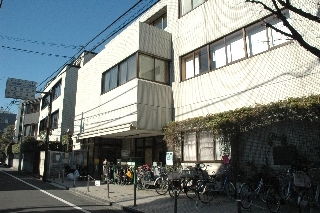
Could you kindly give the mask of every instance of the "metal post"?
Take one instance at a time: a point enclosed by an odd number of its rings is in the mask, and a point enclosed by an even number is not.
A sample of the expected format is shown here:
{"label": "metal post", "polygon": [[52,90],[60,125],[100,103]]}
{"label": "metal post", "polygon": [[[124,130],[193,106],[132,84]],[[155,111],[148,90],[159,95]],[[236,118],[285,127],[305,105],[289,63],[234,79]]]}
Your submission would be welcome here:
{"label": "metal post", "polygon": [[64,183],[64,170],[62,170],[62,183]]}
{"label": "metal post", "polygon": [[236,200],[237,204],[237,213],[241,213],[241,200],[239,199]]}
{"label": "metal post", "polygon": [[87,183],[87,192],[91,192],[89,190],[89,185],[90,177],[91,176],[87,175],[88,180]]}
{"label": "metal post", "polygon": [[175,189],[174,192],[174,213],[177,213],[177,189]]}
{"label": "metal post", "polygon": [[18,170],[19,174],[21,172],[21,168],[22,154],[22,146],[24,134],[24,125],[25,115],[26,107],[26,103],[22,103],[22,121],[21,130],[20,141],[20,145],[19,149],[20,147],[19,160]]}
{"label": "metal post", "polygon": [[107,197],[110,198],[109,193],[109,180],[107,180]]}
{"label": "metal post", "polygon": [[73,187],[75,187],[75,182],[76,178],[74,173],[73,172],[74,176],[73,183]]}
{"label": "metal post", "polygon": [[137,206],[136,201],[136,195],[137,183],[137,179],[136,175],[137,177],[136,168],[135,166],[133,167],[134,173],[134,206]]}
{"label": "metal post", "polygon": [[49,106],[49,110],[47,118],[47,128],[46,133],[45,150],[45,154],[44,167],[43,178],[43,182],[46,182],[48,177],[47,176],[48,172],[49,156],[49,138],[51,123],[51,119],[52,101],[52,91],[48,91],[50,92],[44,92],[42,93],[49,94],[50,98]]}

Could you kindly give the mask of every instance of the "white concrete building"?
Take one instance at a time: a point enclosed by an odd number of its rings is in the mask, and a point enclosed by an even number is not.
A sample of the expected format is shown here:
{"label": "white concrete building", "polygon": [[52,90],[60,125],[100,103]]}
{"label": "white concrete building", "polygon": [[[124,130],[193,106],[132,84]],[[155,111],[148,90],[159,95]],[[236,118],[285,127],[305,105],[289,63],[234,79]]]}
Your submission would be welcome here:
{"label": "white concrete building", "polygon": [[[231,1],[227,0],[161,0],[107,44],[99,54],[80,68],[69,68],[68,72],[63,72],[62,76],[78,72],[77,84],[70,86],[76,93],[71,102],[62,96],[58,102],[53,101],[52,114],[58,113],[65,121],[59,121],[59,131],[54,130],[51,137],[59,139],[55,134],[73,128],[74,144],[79,144],[83,152],[84,163],[92,174],[98,174],[98,165],[106,158],[115,164],[119,159],[141,163],[165,162],[166,149],[163,142],[162,127],[171,121],[180,121],[257,104],[266,104],[288,98],[319,94],[320,88],[318,81],[320,68],[319,58],[309,52],[297,43],[270,27],[265,27],[265,22],[283,31],[288,32],[280,20],[272,16],[259,5],[246,2],[242,0]],[[196,132],[183,133],[184,142],[180,160],[186,163],[192,163],[200,161],[221,164],[221,153],[218,149],[218,142],[207,135],[200,135]],[[302,33],[306,41],[320,49],[319,33],[320,27],[315,23],[287,10],[283,10],[289,22]],[[292,0],[292,4],[316,16],[319,9],[316,4],[302,0]],[[207,139],[210,156],[203,157],[201,150],[206,148],[200,142]],[[60,82],[57,77],[50,85]],[[47,114],[41,113],[41,120]],[[63,85],[61,91],[67,92]]]}

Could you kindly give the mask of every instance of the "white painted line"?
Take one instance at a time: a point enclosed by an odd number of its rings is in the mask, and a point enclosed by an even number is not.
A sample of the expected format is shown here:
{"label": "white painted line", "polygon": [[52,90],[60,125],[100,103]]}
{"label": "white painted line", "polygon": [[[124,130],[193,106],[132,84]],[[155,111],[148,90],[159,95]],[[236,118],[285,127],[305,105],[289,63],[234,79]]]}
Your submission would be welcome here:
{"label": "white painted line", "polygon": [[85,213],[92,213],[88,211],[83,209],[82,208],[75,205],[54,195],[44,190],[40,189],[40,188],[26,182],[12,175],[5,172],[6,171],[0,171],[22,182],[42,192],[62,202],[76,209]]}

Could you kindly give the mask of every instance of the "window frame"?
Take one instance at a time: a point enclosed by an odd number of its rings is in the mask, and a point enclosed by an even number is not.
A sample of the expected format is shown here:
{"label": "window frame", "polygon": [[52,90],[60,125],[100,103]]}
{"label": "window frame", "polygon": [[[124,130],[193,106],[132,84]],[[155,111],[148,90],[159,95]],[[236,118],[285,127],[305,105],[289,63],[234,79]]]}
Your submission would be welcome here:
{"label": "window frame", "polygon": [[[200,4],[196,6],[194,6],[194,1],[196,0],[179,0],[179,6],[178,4],[179,14],[179,18],[180,18],[191,12],[193,10],[207,2],[209,0],[203,0],[203,3]],[[183,9],[182,5],[183,5],[182,3],[186,2],[189,1],[190,5],[190,10],[185,12],[186,13],[182,14],[182,7]]]}
{"label": "window frame", "polygon": [[52,94],[53,100],[54,100],[61,96],[61,95],[62,79],[60,79],[52,88]]}
{"label": "window frame", "polygon": [[[170,76],[169,75],[170,67],[169,62],[170,61],[165,59],[140,52],[136,52],[124,60],[117,64],[112,67],[106,71],[102,73],[101,78],[101,95],[102,95],[136,78],[147,80],[158,83],[162,84],[169,85]],[[150,58],[153,60],[153,79],[141,78],[140,75],[140,56],[142,56]],[[114,69],[116,69],[117,81],[117,83],[115,87],[110,89],[110,79],[108,82],[109,87],[107,89],[106,86],[106,77],[111,74],[109,73]],[[129,63],[130,62],[132,66],[127,66],[127,69],[126,80],[124,83],[120,82],[119,78],[120,74],[120,68],[121,64],[125,63]],[[164,62],[164,70],[159,70],[156,69],[156,61]],[[157,75],[158,70],[159,71],[159,73],[164,72],[163,75],[160,75],[164,78],[164,82],[157,80],[156,80],[159,75]],[[131,70],[133,66],[135,70]],[[128,73],[130,73],[130,76],[128,76]],[[135,73],[134,75],[131,73]],[[130,72],[127,71],[129,70]]]}
{"label": "window frame", "polygon": [[59,127],[59,123],[58,125],[59,121],[59,110],[54,111],[56,112],[51,113],[51,125],[50,129],[52,130],[60,128]]}
{"label": "window frame", "polygon": [[[279,43],[275,46],[271,45],[270,36],[270,28],[265,26],[265,32],[266,31],[264,39],[267,41],[268,45],[266,50],[261,51],[251,54],[250,44],[248,42],[247,35],[246,31],[255,26],[262,24],[266,21],[270,20],[272,16],[269,15],[262,20],[264,21],[257,21],[234,31],[214,41],[207,44],[188,53],[184,55],[180,56],[180,81],[184,81],[195,77],[202,74],[213,71],[222,67],[230,65],[246,59],[272,50],[286,44],[287,44],[293,41],[286,41]],[[205,47],[207,48],[207,53],[208,62],[207,67],[208,69],[205,73],[205,71],[197,73],[196,69],[195,54]],[[214,46],[220,47],[220,45],[225,45],[218,49],[219,50],[224,49],[224,54],[217,58],[223,59],[225,56],[225,63],[221,59],[222,65],[220,66],[212,66],[216,60],[213,60],[213,50],[212,52]],[[240,42],[241,40],[242,44],[232,45],[237,43],[235,42],[231,43],[231,51],[230,49],[230,45],[228,45],[228,39],[232,38],[240,37],[235,41]],[[187,72],[188,68],[187,63],[189,58],[192,58],[192,68],[190,64],[189,66],[193,69],[193,72]],[[290,21],[290,14],[288,10],[284,10],[283,12]],[[239,56],[239,51],[232,51],[234,46],[237,50],[241,47],[241,56]],[[231,53],[235,53],[236,58],[232,58],[233,54]],[[276,20],[280,23],[281,23],[281,20]],[[282,37],[286,37],[283,34]]]}
{"label": "window frame", "polygon": [[[207,162],[222,162],[221,155],[223,154],[219,147],[221,145],[217,146],[217,143],[219,143],[218,139],[216,139],[211,131],[205,130],[203,130],[201,131],[183,132],[181,133],[182,137],[181,150],[182,156],[182,160],[184,163]],[[201,137],[201,133],[211,134],[212,144],[212,154],[213,154],[211,159],[201,159],[200,150],[202,141]],[[193,148],[195,153],[195,159],[193,160],[186,160],[185,142],[186,134],[191,134],[194,133],[195,135],[195,148]],[[219,152],[221,156],[218,156],[218,154]],[[186,157],[189,158],[190,156]],[[219,148],[219,150],[216,149]],[[192,145],[194,144],[189,144]]]}

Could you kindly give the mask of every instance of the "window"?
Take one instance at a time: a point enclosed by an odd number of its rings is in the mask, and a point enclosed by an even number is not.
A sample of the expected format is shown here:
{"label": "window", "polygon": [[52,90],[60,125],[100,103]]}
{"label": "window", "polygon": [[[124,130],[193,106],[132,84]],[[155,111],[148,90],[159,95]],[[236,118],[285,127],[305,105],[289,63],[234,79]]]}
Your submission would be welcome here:
{"label": "window", "polygon": [[[214,70],[239,60],[261,53],[290,40],[288,37],[270,28],[266,28],[264,22],[259,22],[237,31],[212,43],[198,49],[181,57],[181,79],[184,80],[188,79],[205,72],[210,70]],[[286,33],[290,33],[288,29],[284,27],[282,22],[278,19],[267,19],[267,22]],[[289,14],[286,10],[284,13],[290,23]],[[209,53],[207,52],[209,47]]]}
{"label": "window", "polygon": [[[292,39],[278,32],[271,28],[268,28],[268,38],[270,47],[273,47],[279,45],[288,41],[289,40],[291,40]],[[286,33],[291,34],[291,33],[288,28],[284,26],[282,21],[276,18],[271,18],[266,21],[274,27]],[[284,14],[289,22],[290,22],[289,13],[286,11]]]}
{"label": "window", "polygon": [[153,21],[151,25],[155,26],[155,27],[160,29],[165,30],[167,26],[167,14],[162,15],[160,18],[156,19],[154,22]]}
{"label": "window", "polygon": [[226,144],[226,146],[228,145],[228,141],[224,142],[226,139],[223,137],[219,137],[215,138],[212,133],[213,132],[207,131],[200,131],[198,132],[188,132],[184,133],[183,148],[183,161],[190,162],[197,162],[214,161],[221,160],[222,154],[221,144]]}
{"label": "window", "polygon": [[247,28],[246,29],[246,36],[247,50],[248,56],[251,56],[267,50],[268,48],[268,40],[266,36],[267,34],[266,28],[261,22],[259,23],[254,25]]}
{"label": "window", "polygon": [[157,58],[139,53],[138,56],[139,59],[138,64],[139,68],[139,72],[137,74],[137,53],[131,56],[122,62],[116,65],[102,74],[102,94],[107,92],[133,79],[138,77],[140,78],[158,82],[168,84],[169,82],[169,65],[168,61]]}
{"label": "window", "polygon": [[204,72],[208,71],[208,54],[207,47],[204,47],[200,49],[195,51],[194,54],[192,53],[182,58],[182,69],[184,70],[184,74],[185,73],[183,78],[186,79],[193,77]]}
{"label": "window", "polygon": [[121,85],[131,80],[136,77],[136,56],[134,55],[132,56],[126,60],[124,62],[120,63],[119,68],[119,85]]}
{"label": "window", "polygon": [[47,128],[47,117],[43,119],[40,121],[39,131],[45,131]]}
{"label": "window", "polygon": [[50,95],[48,94],[46,95],[42,98],[42,105],[41,109],[43,109],[50,104]]}
{"label": "window", "polygon": [[240,59],[245,57],[244,43],[243,36],[242,32],[240,31],[231,35],[226,38],[227,57],[227,62],[229,63]]}
{"label": "window", "polygon": [[51,114],[51,129],[57,129],[58,127],[59,113],[59,111],[55,111],[55,112]]}
{"label": "window", "polygon": [[168,62],[157,58],[141,54],[139,54],[139,77],[145,79],[158,82],[164,83],[168,83]]}
{"label": "window", "polygon": [[180,16],[182,16],[199,6],[205,2],[207,0],[180,0]]}
{"label": "window", "polygon": [[142,78],[150,80],[154,80],[155,79],[154,66],[154,59],[151,57],[144,55],[139,55],[139,77]]}
{"label": "window", "polygon": [[183,148],[183,160],[186,161],[197,161],[197,155],[196,136],[196,132],[193,132],[189,133],[185,133],[184,137]]}
{"label": "window", "polygon": [[119,67],[115,66],[108,71],[103,74],[103,93],[107,92],[117,87],[117,79],[118,81],[117,74],[118,68]]}
{"label": "window", "polygon": [[226,65],[226,52],[225,47],[224,40],[220,40],[220,41],[214,43],[210,45],[210,50],[211,66],[211,70],[213,70],[223,66]]}
{"label": "window", "polygon": [[60,96],[61,94],[61,80],[52,88],[53,94],[53,100],[54,100]]}

